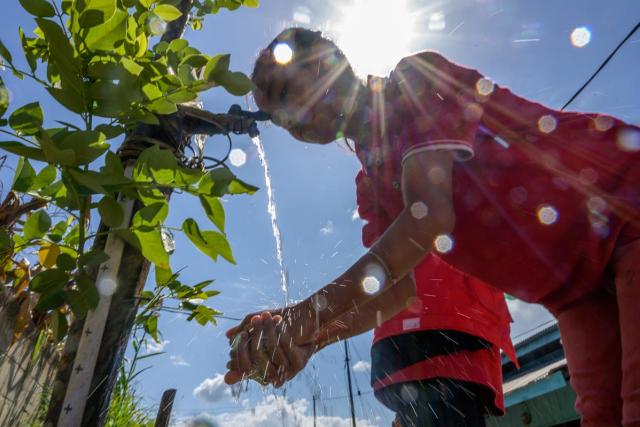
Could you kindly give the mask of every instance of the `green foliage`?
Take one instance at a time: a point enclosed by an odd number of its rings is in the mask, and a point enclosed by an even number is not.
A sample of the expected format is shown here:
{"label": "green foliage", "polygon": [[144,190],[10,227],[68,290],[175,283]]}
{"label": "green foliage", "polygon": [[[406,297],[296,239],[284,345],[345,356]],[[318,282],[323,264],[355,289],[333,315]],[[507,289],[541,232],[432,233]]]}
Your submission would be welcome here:
{"label": "green foliage", "polygon": [[105,427],[118,427],[122,426],[135,427],[150,427],[154,425],[154,421],[151,415],[149,414],[150,410],[144,407],[141,398],[137,393],[135,387],[135,379],[150,367],[139,369],[139,363],[149,358],[155,357],[163,353],[154,353],[142,354],[141,350],[145,342],[146,335],[139,336],[136,329],[134,332],[133,345],[133,352],[132,357],[124,360],[119,368],[119,372],[114,391],[105,422]]}
{"label": "green foliage", "polygon": [[[98,216],[111,231],[136,247],[155,266],[157,282],[155,289],[144,297],[145,308],[141,311],[140,323],[151,337],[158,339],[156,307],[167,299],[175,299],[188,318],[202,324],[214,323],[217,312],[202,303],[218,292],[204,289],[210,282],[191,286],[181,283],[171,269],[168,229],[164,223],[169,212],[166,194],[175,189],[195,196],[217,231],[202,230],[194,219],[186,219],[181,227],[172,230],[184,232],[197,248],[214,260],[221,256],[230,263],[235,263],[225,232],[225,214],[220,198],[226,195],[252,194],[258,189],[238,179],[228,168],[222,166],[207,172],[186,168],[178,162],[173,152],[154,145],[142,152],[129,174],[115,152],[116,138],[140,123],[159,124],[158,115],[174,113],[178,104],[194,100],[203,91],[219,86],[233,95],[244,95],[254,87],[247,75],[230,70],[230,58],[228,54],[206,55],[182,39],[154,43],[167,24],[181,17],[174,0],[18,0],[23,9],[33,17],[34,26],[28,32],[18,27],[18,35],[28,69],[17,69],[11,53],[0,40],[0,62],[20,79],[28,78],[44,88],[73,119],[53,120],[56,110],[44,112],[38,101],[15,107],[10,105],[9,91],[0,78],[0,130],[9,137],[0,142],[0,149],[19,157],[11,190],[34,200],[34,208],[14,222],[15,228],[0,231],[0,278],[18,290],[38,294],[33,316],[55,341],[64,338],[71,315],[80,318],[97,306],[100,296],[90,274],[109,258],[103,251],[87,249],[99,234],[89,228],[90,220]],[[201,29],[204,15],[217,13],[221,9],[235,10],[242,6],[258,7],[258,0],[196,0],[189,14],[193,28]],[[39,263],[31,269],[18,256],[37,253]],[[130,218],[127,207],[135,200],[143,207]],[[60,221],[60,211],[68,217]]]}

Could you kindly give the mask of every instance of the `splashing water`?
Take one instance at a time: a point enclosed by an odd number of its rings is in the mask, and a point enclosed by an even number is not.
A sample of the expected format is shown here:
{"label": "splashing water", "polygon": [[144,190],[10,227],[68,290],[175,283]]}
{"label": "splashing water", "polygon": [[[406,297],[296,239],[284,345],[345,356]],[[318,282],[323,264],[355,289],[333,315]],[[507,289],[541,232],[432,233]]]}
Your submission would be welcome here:
{"label": "splashing water", "polygon": [[289,296],[288,272],[285,266],[282,251],[282,242],[280,230],[277,220],[276,209],[273,193],[270,171],[263,145],[259,136],[250,138],[256,147],[260,161],[264,171],[265,182],[267,193],[268,202],[267,203],[267,211],[270,216],[271,220],[272,229],[276,245],[276,258],[279,266],[280,272],[281,287],[284,293],[285,301],[285,306],[289,303]]}

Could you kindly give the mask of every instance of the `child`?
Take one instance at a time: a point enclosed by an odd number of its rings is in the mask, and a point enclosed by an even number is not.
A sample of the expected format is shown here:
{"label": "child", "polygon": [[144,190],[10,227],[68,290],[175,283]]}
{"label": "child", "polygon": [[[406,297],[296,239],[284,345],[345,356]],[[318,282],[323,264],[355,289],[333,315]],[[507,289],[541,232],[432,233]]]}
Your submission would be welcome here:
{"label": "child", "polygon": [[[371,250],[338,278],[301,303],[282,309],[286,321],[277,328],[292,340],[275,344],[268,333],[264,345],[278,351],[278,358],[327,341],[325,333],[337,319],[346,316],[357,333],[376,326],[366,306],[385,308],[383,302],[412,284],[409,274],[426,255],[435,250],[451,266],[525,301],[543,304],[557,317],[583,426],[640,425],[640,334],[636,329],[640,291],[640,210],[640,129],[605,115],[559,112],[519,97],[498,86],[475,71],[455,64],[434,52],[423,52],[403,59],[383,83],[365,87],[356,79],[345,58],[332,42],[309,30],[287,29],[259,57],[254,72],[256,103],[296,138],[306,142],[329,143],[342,134],[356,142],[356,152],[384,206],[404,206]],[[240,371],[247,372],[247,360],[261,357],[247,351],[250,336],[245,332],[231,363],[230,381]],[[294,52],[291,62],[279,64],[273,51],[279,46],[288,46]],[[273,328],[268,315],[253,317],[255,333]],[[371,285],[372,270],[385,273],[379,288]],[[287,368],[287,378],[300,367],[300,358]],[[231,333],[241,331],[253,319],[249,317]]]}

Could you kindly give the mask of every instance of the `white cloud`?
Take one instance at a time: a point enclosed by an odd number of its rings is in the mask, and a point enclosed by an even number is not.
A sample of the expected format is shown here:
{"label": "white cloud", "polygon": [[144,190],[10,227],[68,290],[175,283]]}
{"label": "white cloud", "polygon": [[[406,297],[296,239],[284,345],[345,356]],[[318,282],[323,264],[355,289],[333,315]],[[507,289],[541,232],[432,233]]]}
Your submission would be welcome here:
{"label": "white cloud", "polygon": [[545,308],[540,305],[527,303],[520,300],[515,299],[513,300],[507,300],[507,304],[512,317],[514,321],[511,326],[511,335],[515,342],[519,342],[527,336],[540,330],[540,325],[550,326],[548,322],[554,318]]}
{"label": "white cloud", "polygon": [[363,360],[360,360],[353,365],[352,368],[354,372],[367,372],[371,370],[371,363],[367,361]]}
{"label": "white cloud", "polygon": [[[282,427],[282,425],[293,425],[301,427],[310,427],[314,425],[313,415],[309,413],[309,402],[305,399],[299,399],[291,402],[279,396],[268,395],[261,402],[251,407],[247,401],[238,412],[230,412],[214,415],[203,413],[195,417],[178,420],[174,427],[209,427],[232,426],[273,427]],[[333,416],[317,416],[317,427],[351,427],[351,419]],[[376,425],[367,420],[357,419],[357,425],[361,427],[373,427]]]}
{"label": "white cloud", "polygon": [[329,235],[334,233],[335,229],[333,222],[330,220],[328,220],[325,226],[320,229],[320,233],[325,236]]}
{"label": "white cloud", "polygon": [[177,366],[183,366],[187,367],[191,365],[180,355],[171,355],[170,358],[172,365]]}
{"label": "white cloud", "polygon": [[148,339],[146,340],[145,341],[145,354],[155,353],[158,352],[163,352],[166,347],[170,342],[169,340],[162,340],[161,342],[157,342],[152,339]]}
{"label": "white cloud", "polygon": [[213,378],[207,378],[194,389],[192,393],[194,397],[198,398],[208,403],[214,403],[225,399],[231,396],[231,391],[229,386],[224,381],[224,374],[217,373]]}

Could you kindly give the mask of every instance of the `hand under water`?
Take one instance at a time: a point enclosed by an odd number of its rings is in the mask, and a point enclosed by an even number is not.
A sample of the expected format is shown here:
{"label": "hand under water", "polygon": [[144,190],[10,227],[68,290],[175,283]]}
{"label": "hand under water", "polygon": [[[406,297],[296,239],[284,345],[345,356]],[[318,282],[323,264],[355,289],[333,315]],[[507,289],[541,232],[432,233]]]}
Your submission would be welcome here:
{"label": "hand under water", "polygon": [[246,378],[253,379],[264,385],[271,384],[276,387],[280,387],[292,378],[305,367],[309,359],[315,351],[315,346],[310,344],[304,345],[297,345],[292,331],[298,330],[296,323],[285,320],[290,318],[284,309],[250,314],[238,325],[228,330],[226,334],[231,344],[230,360],[227,365],[228,371],[225,376],[225,383],[234,384]]}

